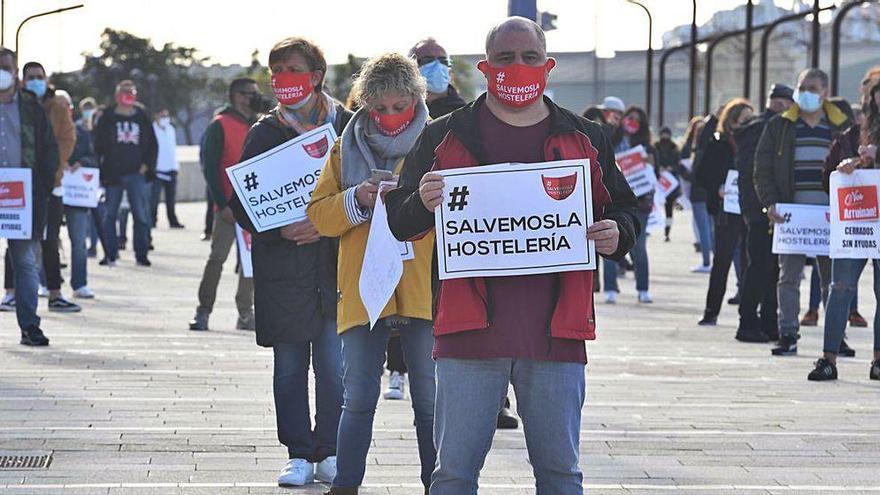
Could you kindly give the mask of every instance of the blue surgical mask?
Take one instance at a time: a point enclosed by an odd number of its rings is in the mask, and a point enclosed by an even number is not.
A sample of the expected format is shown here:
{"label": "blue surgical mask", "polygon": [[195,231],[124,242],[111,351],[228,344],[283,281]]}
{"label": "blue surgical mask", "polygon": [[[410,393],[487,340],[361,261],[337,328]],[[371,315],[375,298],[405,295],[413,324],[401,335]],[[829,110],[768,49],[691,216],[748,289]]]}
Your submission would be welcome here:
{"label": "blue surgical mask", "polygon": [[32,92],[35,93],[38,98],[42,98],[46,94],[47,88],[47,83],[45,79],[32,79],[25,82],[25,87]]}
{"label": "blue surgical mask", "polygon": [[94,109],[87,109],[82,111],[82,116],[84,121],[89,122],[90,122],[94,113]]}
{"label": "blue surgical mask", "polygon": [[427,90],[432,93],[446,93],[451,80],[450,69],[447,65],[442,64],[438,59],[424,65],[419,68],[420,72],[427,81]]}
{"label": "blue surgical mask", "polygon": [[803,112],[810,113],[818,111],[821,107],[821,95],[808,91],[802,91],[797,90],[794,95],[794,99],[799,107]]}

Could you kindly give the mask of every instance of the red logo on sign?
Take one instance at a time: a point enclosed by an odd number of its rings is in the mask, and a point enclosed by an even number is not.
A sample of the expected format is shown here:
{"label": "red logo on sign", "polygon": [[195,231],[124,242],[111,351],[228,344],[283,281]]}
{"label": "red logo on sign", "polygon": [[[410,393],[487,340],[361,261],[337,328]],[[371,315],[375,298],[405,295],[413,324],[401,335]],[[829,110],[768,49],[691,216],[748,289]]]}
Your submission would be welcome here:
{"label": "red logo on sign", "polygon": [[640,153],[632,153],[618,156],[616,160],[619,167],[624,175],[629,175],[645,168],[644,160]]}
{"label": "red logo on sign", "polygon": [[325,135],[319,140],[313,143],[307,144],[303,144],[303,149],[312,157],[318,159],[323,157],[327,152],[329,145],[327,136]]}
{"label": "red logo on sign", "polygon": [[878,199],[876,186],[856,186],[838,189],[839,217],[841,221],[875,220],[880,218],[880,214],[878,214]]}
{"label": "red logo on sign", "polygon": [[24,183],[21,181],[17,181],[13,182],[0,182],[0,207],[5,208],[23,208],[26,206],[26,202],[24,192]]}
{"label": "red logo on sign", "polygon": [[252,251],[252,237],[250,232],[244,229],[241,229],[242,237],[243,238],[246,249],[248,252]]}
{"label": "red logo on sign", "polygon": [[89,182],[94,178],[95,174],[91,173],[83,173],[82,175],[83,179],[87,182]]}
{"label": "red logo on sign", "polygon": [[577,172],[568,176],[556,178],[550,178],[542,175],[542,181],[545,190],[548,195],[555,200],[561,201],[567,198],[574,192],[577,182]]}

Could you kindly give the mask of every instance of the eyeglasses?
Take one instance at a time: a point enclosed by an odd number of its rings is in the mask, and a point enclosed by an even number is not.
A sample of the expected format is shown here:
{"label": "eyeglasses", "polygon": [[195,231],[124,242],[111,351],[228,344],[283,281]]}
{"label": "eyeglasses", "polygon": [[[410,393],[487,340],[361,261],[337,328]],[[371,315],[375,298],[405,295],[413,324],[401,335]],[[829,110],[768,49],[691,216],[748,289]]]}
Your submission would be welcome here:
{"label": "eyeglasses", "polygon": [[444,56],[439,57],[431,56],[425,56],[417,58],[417,63],[419,67],[429,64],[435,61],[435,60],[448,67],[451,67],[452,61],[448,57]]}
{"label": "eyeglasses", "polygon": [[250,97],[260,96],[259,95],[261,94],[259,92],[247,91],[236,91],[236,93]]}

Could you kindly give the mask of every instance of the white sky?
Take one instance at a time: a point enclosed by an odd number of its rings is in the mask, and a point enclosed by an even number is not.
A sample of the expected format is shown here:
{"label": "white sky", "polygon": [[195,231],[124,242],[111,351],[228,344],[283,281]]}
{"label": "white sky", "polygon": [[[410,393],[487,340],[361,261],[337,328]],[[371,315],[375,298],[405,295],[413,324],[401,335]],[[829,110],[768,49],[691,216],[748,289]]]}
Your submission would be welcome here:
{"label": "white sky", "polygon": [[[344,62],[347,53],[368,56],[387,51],[406,52],[415,41],[433,35],[452,53],[481,53],[486,30],[506,16],[508,0],[120,0],[6,0],[6,21],[5,44],[14,49],[15,30],[21,20],[32,14],[78,3],[86,3],[83,9],[31,21],[22,31],[20,61],[40,60],[50,72],[79,69],[82,65],[82,53],[96,51],[101,31],[106,27],[127,30],[139,36],[151,38],[156,45],[171,42],[197,48],[214,62],[247,64],[255,47],[264,59],[273,43],[287,36],[298,35],[309,37],[323,48],[330,63]],[[558,29],[547,34],[550,51],[592,50],[598,37],[601,51],[645,49],[647,20],[640,9],[621,0],[538,0],[538,8],[558,15]],[[660,47],[662,34],[673,27],[690,22],[691,0],[643,0],[654,13],[654,47]],[[706,22],[714,12],[745,4],[744,0],[698,0],[698,22]],[[775,0],[776,4],[790,9],[793,0]]]}

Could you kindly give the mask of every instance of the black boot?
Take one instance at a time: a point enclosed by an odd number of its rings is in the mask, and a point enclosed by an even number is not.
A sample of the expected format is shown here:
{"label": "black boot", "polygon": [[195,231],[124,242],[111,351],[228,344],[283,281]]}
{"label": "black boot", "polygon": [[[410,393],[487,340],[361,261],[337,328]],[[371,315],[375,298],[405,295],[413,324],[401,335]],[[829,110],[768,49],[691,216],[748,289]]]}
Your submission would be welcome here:
{"label": "black boot", "polygon": [[518,420],[510,409],[510,401],[506,397],[504,405],[499,412],[497,419],[497,429],[518,429]]}

